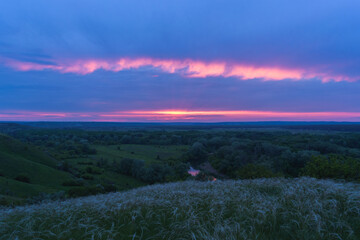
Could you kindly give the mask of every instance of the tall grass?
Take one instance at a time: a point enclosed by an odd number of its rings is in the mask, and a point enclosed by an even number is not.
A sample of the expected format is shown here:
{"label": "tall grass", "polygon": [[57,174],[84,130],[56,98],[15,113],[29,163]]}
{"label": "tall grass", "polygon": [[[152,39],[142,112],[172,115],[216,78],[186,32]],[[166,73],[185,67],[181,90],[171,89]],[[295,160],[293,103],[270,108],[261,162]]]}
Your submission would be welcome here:
{"label": "tall grass", "polygon": [[0,239],[9,240],[46,239],[57,240],[72,239],[76,240],[95,239],[107,240],[114,239],[211,239],[286,239],[360,239],[360,184],[348,183],[339,183],[328,180],[319,180],[307,178],[297,179],[263,179],[234,181],[196,182],[192,181],[149,186],[122,193],[117,193],[74,199],[62,202],[53,202],[10,209],[0,210]]}

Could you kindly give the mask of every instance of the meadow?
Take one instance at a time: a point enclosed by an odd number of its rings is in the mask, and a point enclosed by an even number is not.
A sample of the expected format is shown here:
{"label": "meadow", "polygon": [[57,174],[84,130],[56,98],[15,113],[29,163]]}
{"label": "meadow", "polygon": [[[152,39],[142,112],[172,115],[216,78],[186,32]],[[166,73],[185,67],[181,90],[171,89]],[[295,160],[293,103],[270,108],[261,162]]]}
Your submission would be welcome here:
{"label": "meadow", "polygon": [[294,179],[275,178],[271,179],[241,180],[233,180],[209,182],[189,181],[148,186],[124,192],[113,193],[67,200],[60,202],[45,202],[41,204],[0,210],[0,240],[14,240],[18,239],[27,240],[40,239],[44,240],[69,239],[77,240],[86,239],[102,240],[119,239],[236,239],[255,239],[270,240],[305,239],[309,240],[332,239],[355,240],[360,238],[360,184],[340,182],[303,177]]}

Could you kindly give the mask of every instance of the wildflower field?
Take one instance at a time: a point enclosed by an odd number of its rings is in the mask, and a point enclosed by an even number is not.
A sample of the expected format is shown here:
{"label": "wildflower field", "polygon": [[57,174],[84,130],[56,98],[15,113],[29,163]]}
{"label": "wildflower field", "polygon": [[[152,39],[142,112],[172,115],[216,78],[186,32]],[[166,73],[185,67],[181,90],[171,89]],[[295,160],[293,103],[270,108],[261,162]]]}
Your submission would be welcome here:
{"label": "wildflower field", "polygon": [[154,185],[143,187],[129,191],[72,199],[60,202],[49,202],[40,204],[0,210],[0,240],[7,240],[45,239],[50,240],[75,240],[96,239],[100,240],[121,239],[271,239],[304,239],[308,240],[317,239],[360,239],[360,184],[354,183],[343,183],[330,180],[318,180],[311,178],[281,179],[234,180],[210,182],[203,182],[191,181]]}

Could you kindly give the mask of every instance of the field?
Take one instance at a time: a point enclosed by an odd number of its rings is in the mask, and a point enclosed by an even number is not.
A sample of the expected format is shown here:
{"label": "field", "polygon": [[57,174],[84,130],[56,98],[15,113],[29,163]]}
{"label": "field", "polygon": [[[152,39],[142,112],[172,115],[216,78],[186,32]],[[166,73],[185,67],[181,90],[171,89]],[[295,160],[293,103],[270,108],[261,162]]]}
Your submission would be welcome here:
{"label": "field", "polygon": [[183,153],[187,151],[188,146],[182,145],[169,145],[165,146],[153,145],[148,145],[126,144],[116,145],[106,146],[98,145],[93,147],[97,150],[97,154],[93,157],[102,157],[107,159],[116,160],[123,158],[130,158],[134,159],[143,160],[148,163],[155,162],[159,162],[163,160],[172,159],[170,158],[176,159],[180,158]]}
{"label": "field", "polygon": [[284,179],[265,179],[229,181],[203,182],[190,181],[148,186],[120,193],[113,193],[69,200],[62,202],[52,202],[24,207],[0,210],[0,240],[11,240],[20,239],[24,240],[41,239],[47,240],[64,239],[95,239],[99,240],[120,239],[266,239],[305,239],[309,240],[322,239],[343,239],[354,240],[360,238],[360,184],[350,183],[341,183],[330,180],[318,180],[310,178]]}

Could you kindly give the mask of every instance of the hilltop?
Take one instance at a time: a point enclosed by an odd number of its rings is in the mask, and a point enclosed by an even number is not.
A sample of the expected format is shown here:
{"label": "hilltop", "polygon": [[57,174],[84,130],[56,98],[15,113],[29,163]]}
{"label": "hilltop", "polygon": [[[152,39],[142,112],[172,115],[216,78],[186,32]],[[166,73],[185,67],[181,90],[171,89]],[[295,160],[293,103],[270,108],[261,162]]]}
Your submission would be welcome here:
{"label": "hilltop", "polygon": [[51,202],[0,211],[0,239],[20,239],[24,240],[31,239],[133,239],[269,239],[360,239],[360,233],[360,189],[360,184],[350,183],[341,183],[330,180],[318,180],[310,178],[299,178],[295,179],[266,179],[206,182],[189,181],[148,186],[128,191],[67,200],[62,202]]}

